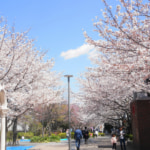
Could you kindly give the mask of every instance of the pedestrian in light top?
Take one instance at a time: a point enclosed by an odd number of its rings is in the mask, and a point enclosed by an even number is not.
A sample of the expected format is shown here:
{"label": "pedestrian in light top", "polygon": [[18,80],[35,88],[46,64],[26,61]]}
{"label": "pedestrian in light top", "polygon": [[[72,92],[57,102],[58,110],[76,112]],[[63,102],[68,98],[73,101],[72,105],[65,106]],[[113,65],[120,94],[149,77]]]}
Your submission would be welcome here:
{"label": "pedestrian in light top", "polygon": [[98,136],[98,130],[96,128],[95,134],[97,138]]}
{"label": "pedestrian in light top", "polygon": [[116,150],[117,139],[115,134],[113,134],[111,140],[112,145],[112,149],[115,149]]}
{"label": "pedestrian in light top", "polygon": [[68,140],[69,138],[69,129],[66,130],[66,136]]}

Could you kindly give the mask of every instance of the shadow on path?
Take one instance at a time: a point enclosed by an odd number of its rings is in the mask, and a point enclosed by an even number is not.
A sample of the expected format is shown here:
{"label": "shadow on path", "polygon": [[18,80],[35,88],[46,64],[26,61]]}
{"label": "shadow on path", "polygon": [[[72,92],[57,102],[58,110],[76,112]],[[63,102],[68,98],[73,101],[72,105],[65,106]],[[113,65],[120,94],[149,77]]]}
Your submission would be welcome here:
{"label": "shadow on path", "polygon": [[112,145],[98,145],[98,148],[112,148]]}

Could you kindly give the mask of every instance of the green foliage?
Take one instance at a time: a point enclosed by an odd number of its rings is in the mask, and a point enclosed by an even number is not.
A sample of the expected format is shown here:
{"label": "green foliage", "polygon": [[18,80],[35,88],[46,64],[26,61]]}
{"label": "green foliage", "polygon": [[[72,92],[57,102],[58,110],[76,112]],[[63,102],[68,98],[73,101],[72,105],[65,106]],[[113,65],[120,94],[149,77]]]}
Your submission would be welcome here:
{"label": "green foliage", "polygon": [[[60,132],[62,128],[64,129],[65,128],[66,130],[66,127],[63,127],[61,126],[66,126],[67,122],[66,116],[67,114],[67,105],[61,104],[62,105],[58,104],[51,104],[47,106],[46,104],[44,107],[44,109],[42,108],[43,106],[39,106],[38,111],[39,115],[40,113],[40,118],[41,118],[43,119],[38,119],[39,122],[43,125],[44,125],[44,128],[48,128],[48,132],[52,132],[57,131],[60,129]],[[48,116],[46,115],[49,114]]]}
{"label": "green foliage", "polygon": [[55,142],[59,142],[60,141],[60,137],[55,135],[51,135],[49,138],[48,136],[46,137],[35,136],[31,138],[31,142],[34,143],[36,142],[41,143]]}
{"label": "green foliage", "polygon": [[34,133],[35,136],[36,134],[36,136],[41,134],[42,132],[42,124],[39,122],[35,120],[33,120],[31,124],[30,122],[29,131],[30,131]]}
{"label": "green foliage", "polygon": [[89,132],[89,136],[90,138],[93,137],[93,133],[91,132]]}
{"label": "green foliage", "polygon": [[133,135],[131,134],[129,134],[129,139],[132,140],[133,140]]}
{"label": "green foliage", "polygon": [[35,136],[31,138],[31,142],[33,143],[36,142],[40,142],[41,140],[40,141],[41,137],[37,136]]}
{"label": "green foliage", "polygon": [[74,132],[71,132],[71,138],[74,139]]}
{"label": "green foliage", "polygon": [[51,136],[55,136],[57,134],[52,133]]}
{"label": "green foliage", "polygon": [[128,134],[124,137],[127,139],[133,140],[133,135],[132,134]]}
{"label": "green foliage", "polygon": [[101,136],[105,136],[105,133],[100,133],[97,135]]}
{"label": "green foliage", "polygon": [[[58,136],[62,139],[68,138],[66,136],[66,133],[59,133]],[[71,132],[71,138],[74,139],[74,132]]]}
{"label": "green foliage", "polygon": [[29,139],[34,136],[34,133],[30,132],[26,132],[24,136],[26,139]]}
{"label": "green foliage", "polygon": [[18,135],[18,137],[20,140],[23,135],[25,139],[29,139],[33,137],[34,135],[34,133],[30,132],[25,132],[27,133],[23,132],[19,132]]}
{"label": "green foliage", "polygon": [[66,137],[66,133],[59,133],[58,135],[61,139],[65,139]]}
{"label": "green foliage", "polygon": [[18,134],[17,134],[19,139],[21,139],[22,136],[24,136],[24,132],[18,132]]}
{"label": "green foliage", "polygon": [[95,137],[97,135],[93,134],[92,137]]}
{"label": "green foliage", "polygon": [[50,135],[50,142],[59,142],[60,141],[60,137],[56,135],[52,135],[51,137]]}

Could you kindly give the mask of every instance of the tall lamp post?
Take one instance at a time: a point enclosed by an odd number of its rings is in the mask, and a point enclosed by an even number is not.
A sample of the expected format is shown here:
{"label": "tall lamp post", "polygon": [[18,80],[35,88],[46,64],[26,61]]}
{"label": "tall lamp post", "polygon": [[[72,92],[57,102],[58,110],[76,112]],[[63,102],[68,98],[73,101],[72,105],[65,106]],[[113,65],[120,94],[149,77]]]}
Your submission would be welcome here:
{"label": "tall lamp post", "polygon": [[71,138],[70,125],[70,78],[74,76],[72,75],[67,75],[63,76],[68,78],[68,118],[69,132],[69,141],[68,139],[69,150],[71,150]]}

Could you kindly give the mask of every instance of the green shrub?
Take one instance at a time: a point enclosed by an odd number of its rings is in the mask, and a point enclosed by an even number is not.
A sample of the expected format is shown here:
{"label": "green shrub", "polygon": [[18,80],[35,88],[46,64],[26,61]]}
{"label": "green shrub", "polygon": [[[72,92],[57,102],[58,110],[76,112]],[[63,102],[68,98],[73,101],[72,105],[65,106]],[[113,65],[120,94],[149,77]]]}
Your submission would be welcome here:
{"label": "green shrub", "polygon": [[52,132],[51,136],[55,136],[54,132],[53,134]]}
{"label": "green shrub", "polygon": [[52,142],[59,142],[60,141],[60,137],[56,135],[52,135],[54,136],[50,136],[49,141]]}
{"label": "green shrub", "polygon": [[[62,139],[63,139],[67,138],[66,133],[59,133],[58,136]],[[74,132],[71,132],[71,138],[74,139]]]}
{"label": "green shrub", "polygon": [[65,139],[66,137],[66,133],[59,133],[58,135],[61,139]]}
{"label": "green shrub", "polygon": [[31,138],[31,142],[34,142],[32,143],[36,142],[40,143],[45,141],[45,137],[35,136]]}
{"label": "green shrub", "polygon": [[133,135],[131,133],[129,136],[130,141],[131,140],[133,140]]}
{"label": "green shrub", "polygon": [[34,133],[30,132],[26,132],[24,136],[26,139],[29,139],[34,136]]}
{"label": "green shrub", "polygon": [[25,139],[29,139],[34,136],[34,133],[32,132],[25,132],[27,133],[23,132],[18,132],[18,138],[21,139],[23,135],[25,138]]}
{"label": "green shrub", "polygon": [[94,135],[93,133],[92,137],[96,137],[95,133]]}
{"label": "green shrub", "polygon": [[89,132],[89,137],[93,137],[93,133],[91,132]]}
{"label": "green shrub", "polygon": [[23,132],[18,132],[17,136],[18,136],[19,139],[21,139],[22,135],[23,137],[25,133]]}
{"label": "green shrub", "polygon": [[37,136],[35,136],[31,138],[31,142],[35,143],[33,142],[39,142],[41,137]]}
{"label": "green shrub", "polygon": [[127,139],[133,140],[133,135],[131,134],[126,134],[125,137]]}
{"label": "green shrub", "polygon": [[51,135],[49,138],[48,136],[46,137],[35,136],[31,138],[31,142],[34,143],[36,142],[41,143],[54,142],[59,142],[60,141],[60,137],[56,135]]}
{"label": "green shrub", "polygon": [[74,132],[71,132],[71,138],[74,139]]}
{"label": "green shrub", "polygon": [[105,136],[105,133],[100,133],[97,135],[101,136]]}

